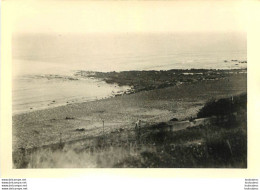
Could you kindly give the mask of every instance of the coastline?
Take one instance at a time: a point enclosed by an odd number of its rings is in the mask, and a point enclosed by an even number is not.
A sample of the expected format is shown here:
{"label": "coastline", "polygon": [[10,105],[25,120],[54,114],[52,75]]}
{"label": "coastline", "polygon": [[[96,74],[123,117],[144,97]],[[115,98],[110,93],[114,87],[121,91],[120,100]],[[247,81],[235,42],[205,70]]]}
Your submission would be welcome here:
{"label": "coastline", "polygon": [[99,72],[78,70],[68,75],[58,74],[26,75],[13,81],[14,86],[13,91],[13,115],[56,107],[69,104],[86,102],[109,98],[109,97],[120,96],[124,94],[130,94],[145,91],[164,88],[182,84],[205,80],[217,80],[233,74],[246,73],[246,69],[241,68],[239,69],[183,69],[159,70],[140,70],[112,72]]}
{"label": "coastline", "polygon": [[178,120],[183,120],[196,115],[199,109],[209,100],[213,98],[219,98],[237,95],[247,91],[246,73],[237,73],[235,74],[229,74],[221,78],[209,80],[196,80],[183,83],[183,84],[149,90],[144,90],[111,98],[89,102],[71,104],[43,110],[40,110],[13,116],[13,151],[22,148],[26,149],[40,147],[57,143],[62,139],[63,142],[74,141],[84,138],[93,137],[97,137],[103,134],[102,123],[104,119],[105,131],[106,134],[121,128],[127,129],[133,128],[136,121],[140,119],[143,123],[149,125],[155,123],[168,121],[173,118],[178,118]]}

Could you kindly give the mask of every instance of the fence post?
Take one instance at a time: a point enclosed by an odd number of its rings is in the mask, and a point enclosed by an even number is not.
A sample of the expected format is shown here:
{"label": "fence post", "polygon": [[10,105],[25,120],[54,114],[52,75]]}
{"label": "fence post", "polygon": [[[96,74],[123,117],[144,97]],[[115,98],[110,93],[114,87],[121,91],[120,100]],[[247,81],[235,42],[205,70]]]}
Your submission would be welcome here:
{"label": "fence post", "polygon": [[103,137],[104,135],[104,120],[102,120],[103,126]]}
{"label": "fence post", "polygon": [[105,140],[104,127],[104,120],[102,120],[103,126],[103,146],[105,144]]}
{"label": "fence post", "polygon": [[59,144],[61,149],[62,145],[62,133],[60,131],[60,143]]}

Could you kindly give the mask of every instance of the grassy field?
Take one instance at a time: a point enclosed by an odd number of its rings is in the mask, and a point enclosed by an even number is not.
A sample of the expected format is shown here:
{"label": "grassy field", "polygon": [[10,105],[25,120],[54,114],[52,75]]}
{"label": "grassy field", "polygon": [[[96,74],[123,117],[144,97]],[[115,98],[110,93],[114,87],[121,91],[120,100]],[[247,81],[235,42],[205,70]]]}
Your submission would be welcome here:
{"label": "grassy field", "polygon": [[[40,148],[20,149],[12,154],[15,168],[58,168],[107,167],[112,167],[119,168],[123,167],[146,168],[172,168],[247,168],[247,123],[246,108],[247,97],[245,93],[238,96],[219,99],[214,101],[212,100],[205,104],[199,111],[196,117],[189,120],[190,125],[181,130],[175,131],[175,127],[186,121],[178,121],[178,119],[173,119],[174,121],[163,122],[154,124],[144,124],[140,127],[134,128],[120,128],[100,136],[77,141],[67,142],[61,142]],[[218,110],[223,107],[223,101],[227,107],[223,113]]]}

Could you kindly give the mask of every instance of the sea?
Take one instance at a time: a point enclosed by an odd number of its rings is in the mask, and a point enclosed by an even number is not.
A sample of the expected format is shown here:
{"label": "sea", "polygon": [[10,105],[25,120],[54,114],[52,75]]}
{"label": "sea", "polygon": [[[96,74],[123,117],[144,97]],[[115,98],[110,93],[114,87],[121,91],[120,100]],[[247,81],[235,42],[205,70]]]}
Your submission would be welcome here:
{"label": "sea", "polygon": [[108,84],[103,81],[91,78],[82,77],[74,74],[79,71],[99,71],[103,72],[116,71],[141,70],[195,69],[235,69],[247,67],[247,44],[246,33],[231,32],[213,33],[185,32],[187,33],[135,33],[105,34],[101,33],[85,34],[64,34],[60,33],[50,34],[13,34],[12,41],[12,101],[13,115],[43,109],[69,104],[96,100],[111,97],[124,92],[130,88],[129,86],[119,86],[115,84]]}

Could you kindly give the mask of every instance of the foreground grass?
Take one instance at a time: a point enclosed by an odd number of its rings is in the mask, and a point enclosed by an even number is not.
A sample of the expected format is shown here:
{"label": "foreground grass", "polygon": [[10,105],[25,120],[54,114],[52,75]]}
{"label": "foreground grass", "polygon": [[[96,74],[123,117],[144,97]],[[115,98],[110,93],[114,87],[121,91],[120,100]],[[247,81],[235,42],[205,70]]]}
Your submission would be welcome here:
{"label": "foreground grass", "polygon": [[[16,168],[67,168],[71,167],[75,168],[96,167],[114,167],[119,168],[123,167],[146,168],[150,167],[159,168],[223,168],[247,168],[247,132],[246,109],[246,94],[241,96],[213,101],[206,104],[198,113],[198,117],[206,116],[211,118],[209,122],[193,127],[188,127],[187,129],[178,131],[170,131],[169,128],[174,127],[174,122],[168,123],[161,123],[143,126],[135,129],[119,129],[107,135],[71,143],[62,143],[45,147],[27,150],[21,149],[13,153],[13,163]],[[227,112],[211,111],[223,106],[221,102],[224,102],[231,109]],[[191,126],[194,121],[191,120]]]}

